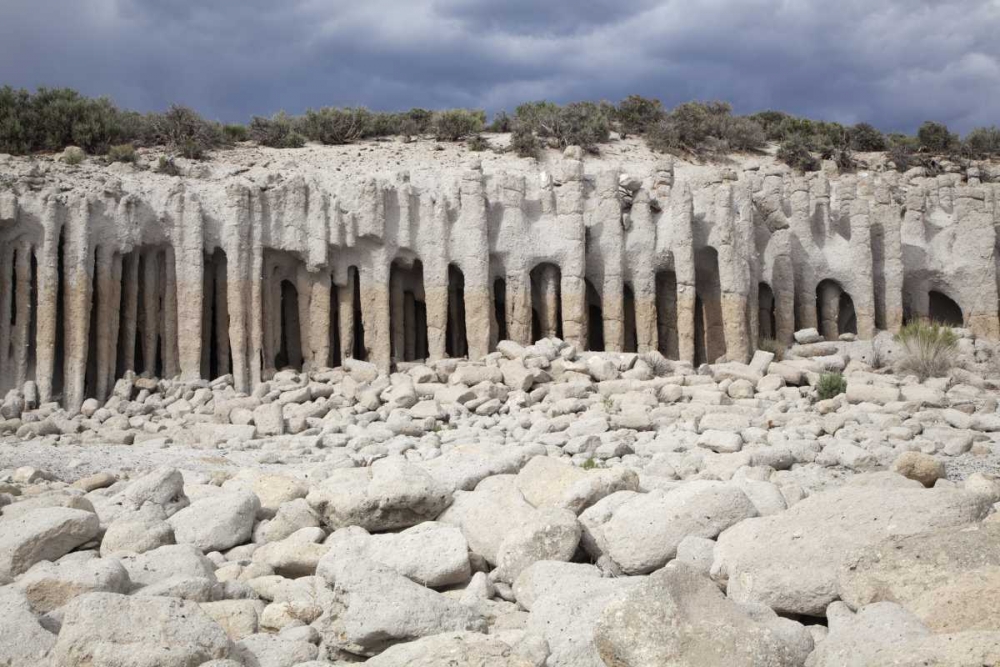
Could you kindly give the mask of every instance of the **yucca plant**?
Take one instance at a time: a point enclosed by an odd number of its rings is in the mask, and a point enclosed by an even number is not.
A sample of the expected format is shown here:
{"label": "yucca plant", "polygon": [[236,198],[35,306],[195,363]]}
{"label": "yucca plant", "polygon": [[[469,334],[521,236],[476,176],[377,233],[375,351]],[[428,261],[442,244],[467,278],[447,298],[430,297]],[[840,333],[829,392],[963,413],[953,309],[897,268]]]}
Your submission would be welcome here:
{"label": "yucca plant", "polygon": [[954,365],[958,344],[958,337],[951,328],[932,322],[917,320],[904,325],[894,338],[904,348],[899,363],[900,371],[913,373],[922,379],[946,375]]}

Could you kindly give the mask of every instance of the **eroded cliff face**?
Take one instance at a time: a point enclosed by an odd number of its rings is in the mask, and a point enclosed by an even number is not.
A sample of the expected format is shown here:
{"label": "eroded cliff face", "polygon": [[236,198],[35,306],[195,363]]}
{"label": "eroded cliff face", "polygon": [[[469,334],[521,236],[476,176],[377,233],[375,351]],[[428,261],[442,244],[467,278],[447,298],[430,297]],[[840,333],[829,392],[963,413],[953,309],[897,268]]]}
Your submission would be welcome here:
{"label": "eroded cliff face", "polygon": [[530,160],[461,158],[461,164],[385,173],[341,163],[341,153],[314,148],[308,159],[258,150],[252,160],[217,158],[213,167],[191,164],[179,178],[121,165],[81,170],[8,158],[0,162],[6,185],[0,189],[0,393],[34,380],[41,401],[57,399],[73,410],[88,396],[103,400],[124,371],[194,380],[232,373],[237,389],[247,391],[277,368],[337,366],[346,357],[367,358],[386,370],[393,361],[487,355],[501,338],[525,343],[554,334],[582,348],[633,351],[659,350],[669,357],[693,361],[746,360],[761,336],[789,343],[796,328],[817,327],[827,338],[897,329],[906,318],[925,316],[969,327],[976,335],[998,338],[997,227],[1000,223],[1000,185],[980,182],[977,170],[928,178],[920,171],[798,175],[766,158],[730,167],[698,167],[647,156],[641,160],[585,158],[573,149],[539,163]]}

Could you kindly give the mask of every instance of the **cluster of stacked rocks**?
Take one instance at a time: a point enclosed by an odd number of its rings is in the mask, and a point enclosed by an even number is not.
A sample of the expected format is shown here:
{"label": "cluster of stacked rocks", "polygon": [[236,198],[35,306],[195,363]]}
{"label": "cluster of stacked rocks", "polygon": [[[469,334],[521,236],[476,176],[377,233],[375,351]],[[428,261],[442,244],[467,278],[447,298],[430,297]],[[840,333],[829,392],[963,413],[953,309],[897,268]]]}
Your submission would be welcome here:
{"label": "cluster of stacked rocks", "polygon": [[[896,351],[867,342],[822,342],[816,331],[801,331],[781,362],[761,351],[747,364],[728,362],[696,367],[652,354],[590,353],[553,338],[525,347],[505,340],[485,360],[401,364],[391,376],[355,359],[336,370],[280,371],[249,395],[237,394],[229,377],[191,383],[126,376],[103,405],[89,399],[76,415],[38,400],[31,383],[8,394],[0,407],[0,461],[15,461],[28,447],[104,452],[109,444],[138,453],[176,448],[201,454],[186,464],[73,475],[68,465],[20,465],[0,472],[0,665],[124,667],[317,667],[321,665],[539,667],[978,665],[1000,664],[1000,522],[995,521],[1000,481],[990,473],[1000,449],[999,386],[986,370],[994,350],[967,335],[960,344],[965,367],[923,382],[875,366]],[[847,392],[821,401],[815,387],[826,371],[844,372]]]}

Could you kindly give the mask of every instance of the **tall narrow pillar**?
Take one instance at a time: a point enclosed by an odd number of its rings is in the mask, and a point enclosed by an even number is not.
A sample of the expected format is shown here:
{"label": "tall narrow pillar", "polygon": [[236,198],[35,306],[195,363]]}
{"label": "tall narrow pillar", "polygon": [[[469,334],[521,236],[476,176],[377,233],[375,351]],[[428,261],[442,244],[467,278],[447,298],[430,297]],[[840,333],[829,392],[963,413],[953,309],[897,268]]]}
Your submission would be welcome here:
{"label": "tall narrow pillar", "polygon": [[639,353],[658,350],[657,302],[656,298],[655,275],[650,272],[645,272],[635,277],[634,286],[637,348]]}
{"label": "tall narrow pillar", "polygon": [[311,297],[309,301],[309,328],[307,360],[312,368],[324,368],[330,366],[330,335],[329,331],[331,324],[331,277],[328,271],[322,270],[308,274],[311,291]]}
{"label": "tall narrow pillar", "polygon": [[386,373],[390,372],[392,352],[390,338],[390,294],[388,286],[388,276],[389,268],[387,262],[380,262],[377,256],[372,258],[373,263],[378,262],[373,268],[362,269],[361,280],[361,295],[362,315],[369,354],[369,361],[377,365],[381,372]]}
{"label": "tall narrow pillar", "polygon": [[408,291],[403,294],[403,326],[405,339],[403,347],[404,359],[409,360],[413,360],[417,358],[417,329],[416,306],[414,294]]}
{"label": "tall narrow pillar", "polygon": [[605,349],[610,352],[623,352],[625,339],[624,322],[625,318],[624,305],[624,285],[621,274],[605,274],[602,289],[602,313],[604,320],[603,326]]}
{"label": "tall narrow pillar", "polygon": [[160,303],[159,286],[160,271],[159,266],[159,250],[143,250],[142,261],[142,294],[140,295],[142,316],[142,330],[141,347],[143,355],[143,362],[142,375],[149,377],[154,376],[156,372],[160,323],[159,307]]}
{"label": "tall narrow pillar", "polygon": [[820,284],[818,296],[820,313],[820,332],[826,340],[834,341],[838,339],[839,333],[838,321],[840,296],[842,291],[838,284],[827,281]]}
{"label": "tall narrow pillar", "polygon": [[124,370],[137,371],[135,360],[135,352],[138,321],[140,250],[136,249],[129,253],[123,260],[122,279],[122,288],[124,292],[122,303],[120,342],[122,354]]}
{"label": "tall narrow pillar", "polygon": [[[57,312],[59,281],[58,269],[59,263],[59,241],[60,229],[58,219],[58,207],[53,199],[46,204],[43,220],[43,240],[40,252],[37,256],[37,287],[38,291],[36,325],[36,377],[39,393],[39,398],[42,403],[52,400],[55,359],[57,321],[61,314]],[[4,290],[0,284],[0,293]],[[1,304],[0,312],[4,312]]]}
{"label": "tall narrow pillar", "polygon": [[347,273],[347,282],[338,289],[338,298],[341,356],[341,360],[354,357],[355,337],[355,317],[354,308],[355,282],[356,278],[355,271],[349,269]]}
{"label": "tall narrow pillar", "polygon": [[[215,346],[217,365],[217,371],[220,376],[231,372],[230,363],[229,314],[227,295],[228,291],[227,282],[227,260],[223,259],[223,261],[213,262],[212,270],[214,274],[214,300],[213,309],[215,340],[211,342]],[[205,300],[210,300],[207,295]]]}
{"label": "tall narrow pillar", "polygon": [[13,299],[13,289],[12,280],[15,268],[14,263],[15,252],[13,244],[0,244],[0,392],[5,393],[11,386],[13,378],[10,370],[11,338],[11,303]]}
{"label": "tall narrow pillar", "polygon": [[522,345],[532,344],[532,294],[530,278],[528,273],[524,271],[511,271],[507,276],[506,282],[508,335],[511,340]]}
{"label": "tall narrow pillar", "polygon": [[398,361],[403,361],[405,357],[405,333],[404,300],[403,269],[395,266],[390,272],[389,288],[390,292],[390,316],[391,330],[392,356]]}
{"label": "tall narrow pillar", "polygon": [[31,317],[32,299],[31,260],[32,251],[31,246],[26,240],[18,243],[15,267],[16,276],[15,317],[12,340],[13,352],[13,375],[16,387],[23,387],[28,377],[29,322]]}
{"label": "tall narrow pillar", "polygon": [[[163,318],[163,335],[161,341],[163,347],[164,377],[175,378],[181,373],[179,351],[180,346],[178,302],[178,284],[176,268],[175,251],[169,246],[164,253],[161,263],[165,286],[162,298]],[[197,318],[185,317],[185,325],[192,327],[184,332],[186,353],[193,356],[197,352],[196,360],[200,363],[200,288],[195,296],[189,293],[194,290],[185,290],[185,296],[191,300],[192,312],[197,314]],[[197,379],[199,374],[196,370],[189,368],[195,374],[188,379]],[[201,282],[199,274],[198,279],[199,287]],[[190,364],[192,360],[188,359],[186,363]]]}
{"label": "tall narrow pillar", "polygon": [[106,244],[97,247],[95,267],[97,292],[95,296],[96,318],[97,331],[91,332],[91,337],[96,337],[95,389],[96,397],[101,402],[107,399],[109,388],[108,370],[117,345],[116,335],[117,331],[112,332],[112,320],[116,315],[120,307],[120,301],[114,298],[115,285],[114,276],[114,249]]}
{"label": "tall narrow pillar", "polygon": [[540,296],[540,302],[538,306],[542,337],[547,338],[556,336],[558,332],[560,299],[560,280],[558,270],[553,265],[546,265],[540,273],[540,284],[539,288]]}

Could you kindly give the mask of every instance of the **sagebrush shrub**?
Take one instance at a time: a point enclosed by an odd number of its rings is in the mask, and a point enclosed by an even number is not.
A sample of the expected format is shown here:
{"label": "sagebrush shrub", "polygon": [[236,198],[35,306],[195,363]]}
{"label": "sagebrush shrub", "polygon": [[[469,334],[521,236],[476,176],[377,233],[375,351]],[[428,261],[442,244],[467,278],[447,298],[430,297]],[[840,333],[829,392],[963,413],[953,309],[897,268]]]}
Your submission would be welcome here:
{"label": "sagebrush shrub", "polygon": [[296,129],[296,124],[294,120],[282,111],[270,118],[254,117],[251,121],[248,132],[250,139],[261,145],[273,148],[298,148],[304,145],[305,139]]}
{"label": "sagebrush shrub", "polygon": [[485,124],[485,112],[479,110],[451,109],[437,112],[432,117],[432,128],[436,139],[440,141],[458,141],[469,135],[480,132]]}
{"label": "sagebrush shrub", "polygon": [[137,158],[135,148],[132,144],[128,143],[113,146],[108,149],[107,158],[110,162],[135,163]]}
{"label": "sagebrush shrub", "polygon": [[69,146],[64,150],[60,160],[66,164],[73,166],[81,164],[84,160],[86,156],[85,152],[77,146]]}
{"label": "sagebrush shrub", "polygon": [[947,375],[955,363],[958,345],[958,337],[951,328],[937,323],[918,320],[904,325],[894,338],[903,348],[898,364],[900,371],[913,373],[922,379]]}
{"label": "sagebrush shrub", "polygon": [[818,171],[820,167],[820,161],[810,152],[808,142],[802,137],[798,136],[794,136],[782,142],[776,155],[777,159],[797,170],[804,172]]}
{"label": "sagebrush shrub", "polygon": [[[326,107],[318,110],[309,109],[298,123],[301,133],[308,139],[329,145],[340,145],[350,143],[364,137],[372,125],[372,113],[363,107],[345,108]],[[290,124],[293,120],[285,116]]]}
{"label": "sagebrush shrub", "polygon": [[249,132],[247,127],[241,124],[227,124],[223,126],[223,133],[226,140],[231,143],[235,143],[247,141],[249,138]]}
{"label": "sagebrush shrub", "polygon": [[493,119],[487,129],[491,132],[498,133],[507,133],[512,131],[514,126],[514,119],[503,110],[501,110],[495,114]]}
{"label": "sagebrush shrub", "polygon": [[618,125],[618,130],[622,139],[631,134],[642,134],[664,117],[665,113],[660,100],[653,98],[647,98],[637,95],[630,95],[620,102],[614,112],[614,118]]}
{"label": "sagebrush shrub", "polygon": [[160,156],[155,172],[158,173],[171,176],[179,176],[180,171],[173,159],[165,156]]}
{"label": "sagebrush shrub", "polygon": [[979,158],[985,158],[1000,155],[1000,128],[993,126],[988,128],[984,127],[976,128],[967,134],[963,142],[962,148],[964,153],[969,156]]}
{"label": "sagebrush shrub", "polygon": [[885,136],[877,129],[873,126],[867,123],[858,123],[849,129],[850,147],[854,150],[861,152],[869,152],[884,151],[887,147],[887,141]]}
{"label": "sagebrush shrub", "polygon": [[944,124],[931,121],[927,121],[920,126],[917,133],[917,139],[921,147],[929,151],[936,152],[944,152],[950,150],[957,142],[957,137],[949,132],[948,127]]}
{"label": "sagebrush shrub", "polygon": [[477,134],[469,138],[466,143],[468,150],[475,152],[481,152],[489,149],[490,145],[488,141],[482,136]]}
{"label": "sagebrush shrub", "polygon": [[510,147],[519,157],[537,157],[541,146],[540,142],[535,134],[530,129],[518,126],[512,133]]}
{"label": "sagebrush shrub", "polygon": [[841,373],[825,373],[821,375],[816,387],[818,396],[820,400],[827,400],[846,392],[847,386],[846,380]]}
{"label": "sagebrush shrub", "polygon": [[173,150],[190,159],[202,159],[207,151],[224,143],[222,128],[219,124],[207,121],[190,108],[178,105],[172,105],[167,112],[154,116],[153,121],[158,139]]}

